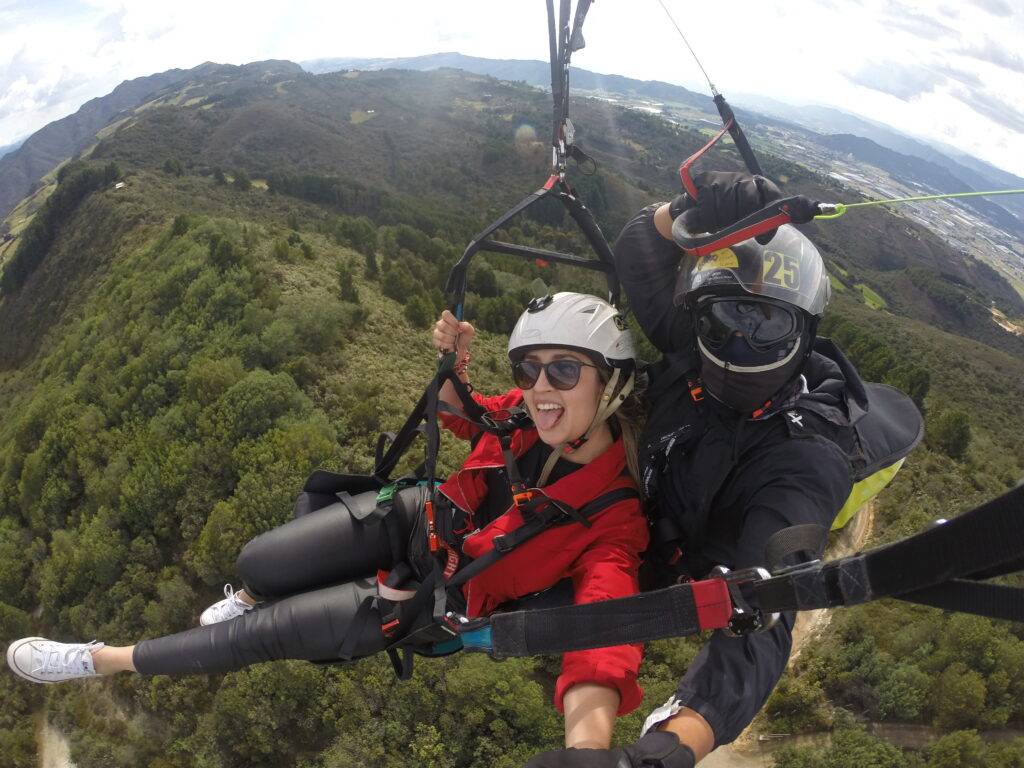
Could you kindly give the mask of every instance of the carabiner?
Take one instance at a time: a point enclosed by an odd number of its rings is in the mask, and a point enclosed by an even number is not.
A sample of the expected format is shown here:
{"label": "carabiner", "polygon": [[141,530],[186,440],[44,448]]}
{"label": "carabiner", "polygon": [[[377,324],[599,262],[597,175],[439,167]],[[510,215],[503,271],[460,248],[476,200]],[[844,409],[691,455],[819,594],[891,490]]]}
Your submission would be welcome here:
{"label": "carabiner", "polygon": [[733,571],[720,565],[712,568],[710,576],[722,578],[729,586],[729,591],[733,601],[733,611],[727,627],[721,628],[725,634],[732,637],[741,637],[756,632],[764,632],[774,627],[781,615],[777,612],[768,614],[767,618],[760,609],[751,607],[739,591],[739,585],[772,578],[771,572],[762,567],[754,567]]}

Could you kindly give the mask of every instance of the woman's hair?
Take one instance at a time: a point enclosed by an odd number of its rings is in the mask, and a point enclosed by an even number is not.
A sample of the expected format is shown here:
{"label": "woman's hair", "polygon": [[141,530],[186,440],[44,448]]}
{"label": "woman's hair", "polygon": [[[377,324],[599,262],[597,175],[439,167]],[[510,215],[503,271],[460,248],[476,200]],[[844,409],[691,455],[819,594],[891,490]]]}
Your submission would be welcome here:
{"label": "woman's hair", "polygon": [[[622,438],[628,473],[643,496],[643,487],[639,455],[639,443],[645,420],[645,410],[638,394],[641,382],[645,382],[646,376],[640,371],[634,371],[637,380],[633,390],[622,404],[607,420],[614,439]],[[611,371],[603,365],[598,365],[598,375],[605,384],[611,379]]]}

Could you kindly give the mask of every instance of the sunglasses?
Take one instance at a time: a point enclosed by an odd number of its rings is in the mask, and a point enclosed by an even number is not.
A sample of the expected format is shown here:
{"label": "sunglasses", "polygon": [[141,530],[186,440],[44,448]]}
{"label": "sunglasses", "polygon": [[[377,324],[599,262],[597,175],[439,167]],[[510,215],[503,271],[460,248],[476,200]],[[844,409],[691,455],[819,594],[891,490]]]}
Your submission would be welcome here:
{"label": "sunglasses", "polygon": [[526,390],[534,388],[543,370],[552,387],[558,390],[570,390],[578,384],[582,368],[587,367],[597,368],[597,366],[585,363],[572,359],[560,359],[544,363],[528,360],[518,361],[512,365],[514,383],[521,389]]}
{"label": "sunglasses", "polygon": [[718,350],[725,346],[735,335],[741,335],[753,349],[759,352],[766,352],[780,344],[798,337],[804,328],[801,318],[797,312],[785,306],[760,300],[740,299],[714,299],[698,308],[696,320],[696,329],[698,336],[709,349]]}

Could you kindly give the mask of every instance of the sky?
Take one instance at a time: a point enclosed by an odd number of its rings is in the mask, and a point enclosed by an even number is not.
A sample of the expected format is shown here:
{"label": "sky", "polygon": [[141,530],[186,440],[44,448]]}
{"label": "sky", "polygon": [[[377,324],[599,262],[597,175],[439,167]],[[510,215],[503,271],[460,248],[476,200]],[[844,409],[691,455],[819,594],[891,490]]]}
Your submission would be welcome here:
{"label": "sky", "polygon": [[[1024,176],[1024,0],[735,0],[719,3],[702,0],[595,0],[583,28],[587,46],[573,55],[573,66],[645,80],[662,80],[707,93],[707,82],[660,3],[668,9],[717,88],[736,104],[746,92],[797,104],[827,104],[897,127],[903,132],[950,144],[1005,170]],[[175,68],[189,69],[206,61],[237,64],[272,58],[300,61],[332,57],[402,57],[449,51],[490,58],[548,60],[545,0],[244,0],[0,0],[0,147],[17,142],[48,123],[75,112],[88,99],[107,94],[122,81]]]}

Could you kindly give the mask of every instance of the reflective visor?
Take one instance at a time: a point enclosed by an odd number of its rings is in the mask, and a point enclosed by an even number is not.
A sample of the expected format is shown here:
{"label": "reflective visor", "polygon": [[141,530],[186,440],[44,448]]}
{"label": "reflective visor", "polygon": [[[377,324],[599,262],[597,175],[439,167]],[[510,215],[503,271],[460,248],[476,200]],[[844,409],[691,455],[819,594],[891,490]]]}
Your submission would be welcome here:
{"label": "reflective visor", "polygon": [[796,338],[802,331],[802,319],[797,311],[782,304],[754,298],[733,298],[711,299],[701,303],[697,311],[696,330],[699,338],[709,349],[716,350],[722,348],[735,336],[742,336],[753,349],[764,353],[779,344]]}

